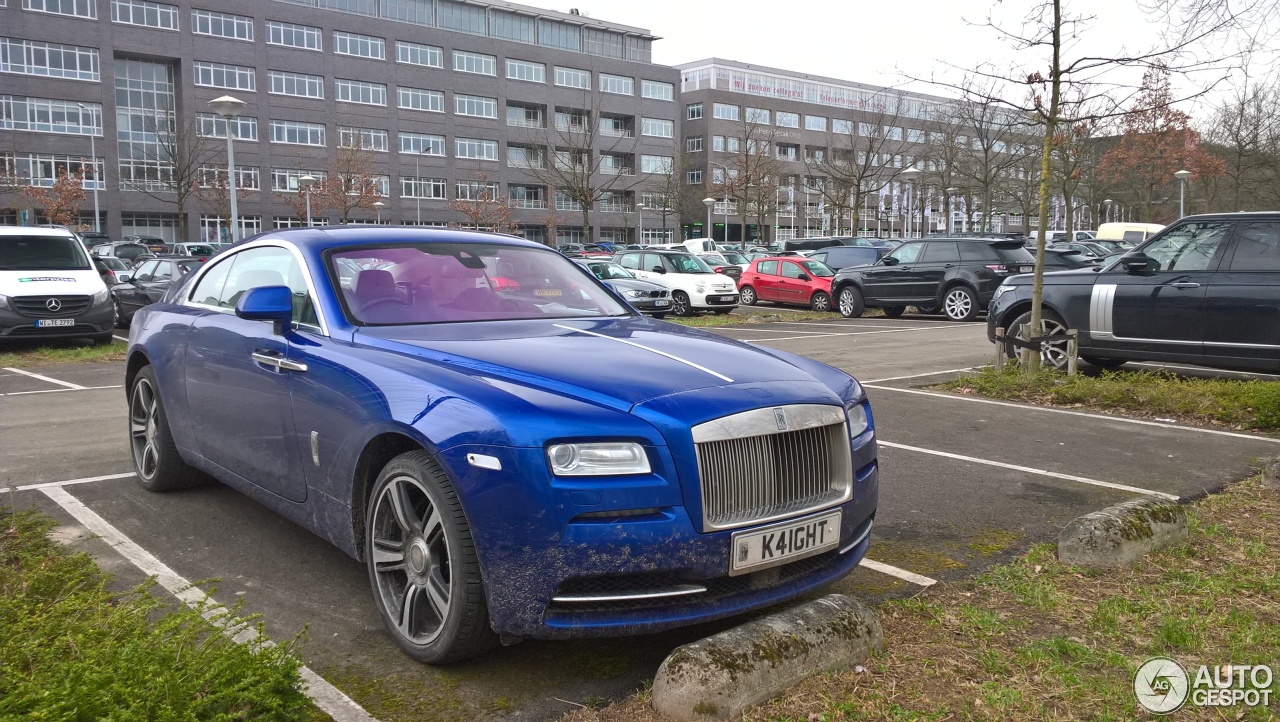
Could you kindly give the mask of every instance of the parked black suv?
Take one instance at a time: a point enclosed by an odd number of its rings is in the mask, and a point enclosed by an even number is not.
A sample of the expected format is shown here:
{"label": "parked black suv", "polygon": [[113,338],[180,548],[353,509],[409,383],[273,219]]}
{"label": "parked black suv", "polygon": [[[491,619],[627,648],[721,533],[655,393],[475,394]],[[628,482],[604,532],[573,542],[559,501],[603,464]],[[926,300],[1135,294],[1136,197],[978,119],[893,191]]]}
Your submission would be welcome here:
{"label": "parked black suv", "polygon": [[879,307],[890,317],[900,316],[908,305],[940,309],[952,321],[971,321],[986,307],[996,289],[1008,275],[1034,271],[1034,257],[1023,248],[1021,241],[1001,238],[946,237],[929,239],[905,242],[873,265],[844,268],[836,275],[832,287],[838,308],[844,317],[860,317],[866,307]]}
{"label": "parked black suv", "polygon": [[[1280,212],[1190,215],[1163,230],[1138,247],[1096,269],[1045,274],[1042,327],[1046,335],[1078,329],[1080,357],[1100,367],[1116,367],[1130,360],[1150,360],[1269,372],[1280,372]],[[993,298],[988,318],[988,335],[994,339],[997,327],[1016,330],[1030,321],[1032,277],[1023,276],[1007,279]],[[1055,366],[1066,362],[1061,348],[1050,348],[1041,357]]]}

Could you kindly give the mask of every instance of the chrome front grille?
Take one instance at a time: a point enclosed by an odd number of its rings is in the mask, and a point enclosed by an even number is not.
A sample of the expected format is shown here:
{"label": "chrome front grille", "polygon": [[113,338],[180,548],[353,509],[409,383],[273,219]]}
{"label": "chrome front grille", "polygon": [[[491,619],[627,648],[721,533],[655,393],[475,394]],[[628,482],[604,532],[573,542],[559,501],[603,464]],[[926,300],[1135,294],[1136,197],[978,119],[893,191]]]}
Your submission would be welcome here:
{"label": "chrome front grille", "polygon": [[[23,296],[11,297],[10,302],[15,311],[26,316],[40,318],[61,318],[75,316],[89,311],[93,297],[84,295],[59,295],[57,296]],[[50,301],[56,301],[57,310],[49,309]]]}
{"label": "chrome front grille", "polygon": [[844,408],[821,405],[793,405],[753,410],[702,424],[693,429],[699,470],[704,532],[761,523],[818,509],[847,500],[852,492],[852,461]]}

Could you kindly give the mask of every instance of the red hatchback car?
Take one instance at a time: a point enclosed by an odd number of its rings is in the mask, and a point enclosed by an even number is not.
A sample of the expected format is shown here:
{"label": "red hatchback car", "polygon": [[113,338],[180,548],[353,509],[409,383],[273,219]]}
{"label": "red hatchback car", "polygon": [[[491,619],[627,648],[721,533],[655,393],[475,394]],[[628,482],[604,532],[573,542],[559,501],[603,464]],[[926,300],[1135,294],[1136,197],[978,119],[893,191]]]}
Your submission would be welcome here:
{"label": "red hatchback car", "polygon": [[823,263],[798,257],[772,257],[754,260],[738,281],[740,302],[745,305],[753,305],[759,300],[808,306],[815,311],[832,311],[831,286],[835,272]]}

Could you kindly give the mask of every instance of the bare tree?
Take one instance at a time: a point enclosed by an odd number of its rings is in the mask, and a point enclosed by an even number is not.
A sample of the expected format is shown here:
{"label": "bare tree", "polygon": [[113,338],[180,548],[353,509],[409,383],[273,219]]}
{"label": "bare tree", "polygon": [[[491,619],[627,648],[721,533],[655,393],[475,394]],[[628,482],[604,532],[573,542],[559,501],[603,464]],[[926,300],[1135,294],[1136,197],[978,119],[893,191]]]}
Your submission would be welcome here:
{"label": "bare tree", "polygon": [[1280,81],[1251,81],[1247,67],[1242,83],[1216,106],[1205,132],[1208,149],[1224,161],[1222,179],[1212,189],[1215,193],[1215,206],[1224,210],[1242,211],[1275,208],[1280,202],[1280,119],[1274,111],[1280,101]]}
{"label": "bare tree", "polygon": [[324,215],[326,211],[332,208],[330,195],[316,192],[328,178],[328,174],[322,171],[304,171],[317,180],[316,185],[311,188],[308,196],[308,192],[300,188],[295,191],[284,192],[276,191],[273,195],[277,201],[288,206],[293,212],[294,217],[306,220],[309,212],[312,219]]}
{"label": "bare tree", "polygon": [[489,181],[486,173],[478,172],[473,180],[459,181],[457,198],[446,203],[446,208],[463,214],[468,219],[470,228],[507,234],[513,232],[516,225],[506,199],[500,195],[498,183]]}
{"label": "bare tree", "polygon": [[[231,217],[230,199],[231,177],[227,172],[226,165],[220,166],[205,166],[202,171],[195,190],[196,197],[208,207],[222,222],[227,229],[232,229],[234,221]],[[238,172],[235,176],[237,197],[240,202],[251,201],[256,195],[256,188],[245,188],[242,176]]]}
{"label": "bare tree", "polygon": [[136,161],[126,167],[122,166],[120,180],[123,188],[138,191],[148,196],[174,205],[178,218],[177,238],[181,241],[187,240],[187,205],[196,196],[203,168],[216,162],[225,152],[215,139],[200,135],[197,121],[178,121],[172,109],[162,110],[140,118],[144,141],[129,144]]}
{"label": "bare tree", "polygon": [[341,223],[348,223],[353,212],[357,210],[376,211],[374,204],[380,200],[385,177],[376,172],[374,154],[366,148],[363,139],[357,137],[350,145],[340,146],[336,152],[335,163],[331,172],[312,190],[313,202],[318,195],[323,205],[338,211]]}
{"label": "bare tree", "polygon": [[964,179],[968,174],[964,172],[964,164],[967,154],[961,144],[961,138],[965,138],[965,131],[954,103],[934,105],[927,113],[928,128],[922,153],[925,164],[923,181],[939,188],[942,198],[942,208],[947,219],[946,230],[951,231],[951,218],[953,195],[963,199],[967,212],[971,213],[972,206]]}
{"label": "bare tree", "polygon": [[[757,228],[763,229],[777,202],[777,193],[784,168],[783,161],[779,160],[776,142],[778,131],[772,123],[760,122],[744,117],[739,127],[740,136],[726,140],[727,163],[723,164],[713,163],[711,182],[708,186],[713,196],[736,202],[743,221],[743,231],[740,241],[742,248],[746,247],[746,220],[753,215],[757,220]],[[729,239],[726,225],[726,244]],[[770,239],[762,238],[765,243]]]}
{"label": "bare tree", "polygon": [[894,182],[905,168],[903,157],[909,147],[902,126],[903,95],[899,92],[885,91],[872,100],[870,109],[831,119],[830,147],[824,156],[806,158],[807,169],[811,175],[823,177],[822,196],[825,208],[832,210],[837,221],[835,231],[838,235],[842,230],[841,220],[848,211],[851,226],[855,231],[861,227],[861,212],[866,195],[876,195]]}
{"label": "bare tree", "polygon": [[964,86],[964,102],[954,105],[963,134],[956,137],[959,147],[960,162],[958,169],[963,182],[972,188],[982,211],[981,231],[990,233],[996,206],[995,201],[1002,180],[1021,160],[1016,148],[1029,140],[1030,124],[1021,116],[1012,112],[996,100],[994,84],[973,79]]}

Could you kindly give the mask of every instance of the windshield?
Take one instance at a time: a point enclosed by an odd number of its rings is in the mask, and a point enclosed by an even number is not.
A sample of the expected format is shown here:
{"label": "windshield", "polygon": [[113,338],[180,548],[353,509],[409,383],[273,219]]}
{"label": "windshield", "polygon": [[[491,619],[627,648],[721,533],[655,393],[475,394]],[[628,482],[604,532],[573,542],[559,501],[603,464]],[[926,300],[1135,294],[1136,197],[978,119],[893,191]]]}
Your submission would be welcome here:
{"label": "windshield", "polygon": [[0,236],[0,271],[29,270],[87,270],[92,268],[80,242],[71,237],[45,236]]}
{"label": "windshield", "polygon": [[193,255],[203,255],[201,256],[213,255],[215,251],[212,246],[201,244],[186,244],[185,248],[188,254]]}
{"label": "windshield", "polygon": [[636,277],[626,269],[619,265],[614,263],[591,263],[588,268],[598,277],[604,280],[625,279],[632,279]]}
{"label": "windshield", "polygon": [[347,315],[356,323],[376,325],[403,325],[513,319],[549,319],[629,315],[629,311],[571,261],[551,251],[518,246],[434,243],[383,247],[373,246],[330,253],[328,260],[342,294]]}
{"label": "windshield", "polygon": [[715,272],[700,258],[691,254],[682,254],[674,253],[665,255],[666,260],[672,265],[675,273],[696,274],[711,274]]}
{"label": "windshield", "polygon": [[749,262],[742,254],[734,251],[725,251],[720,254],[725,258],[728,263],[737,264],[744,264]]}
{"label": "windshield", "polygon": [[834,272],[826,265],[820,262],[810,260],[808,261],[801,261],[800,265],[812,275],[816,277],[827,277],[834,276]]}
{"label": "windshield", "polygon": [[150,253],[150,249],[144,245],[136,244],[125,244],[115,246],[114,251],[114,256],[120,258],[132,261],[142,254]]}
{"label": "windshield", "polygon": [[709,264],[720,265],[726,265],[727,263],[725,257],[718,253],[707,253],[699,257]]}

